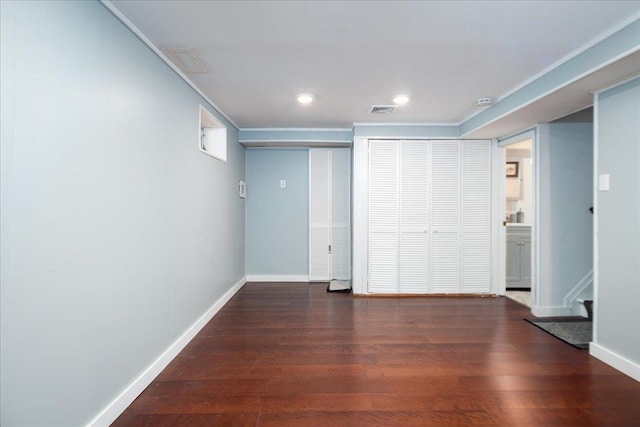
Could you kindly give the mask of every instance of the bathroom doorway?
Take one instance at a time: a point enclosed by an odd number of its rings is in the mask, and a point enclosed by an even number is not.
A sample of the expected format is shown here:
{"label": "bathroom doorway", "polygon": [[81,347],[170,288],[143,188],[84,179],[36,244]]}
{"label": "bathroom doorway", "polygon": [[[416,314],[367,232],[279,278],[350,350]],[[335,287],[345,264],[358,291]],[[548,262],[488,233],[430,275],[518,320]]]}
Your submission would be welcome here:
{"label": "bathroom doorway", "polygon": [[505,280],[506,296],[532,308],[532,289],[534,282],[533,256],[534,252],[533,225],[535,216],[534,195],[534,142],[535,136],[532,131],[522,135],[501,142],[500,146],[505,147],[505,164],[504,185],[505,191],[503,229],[501,238],[504,243],[504,261],[503,268]]}

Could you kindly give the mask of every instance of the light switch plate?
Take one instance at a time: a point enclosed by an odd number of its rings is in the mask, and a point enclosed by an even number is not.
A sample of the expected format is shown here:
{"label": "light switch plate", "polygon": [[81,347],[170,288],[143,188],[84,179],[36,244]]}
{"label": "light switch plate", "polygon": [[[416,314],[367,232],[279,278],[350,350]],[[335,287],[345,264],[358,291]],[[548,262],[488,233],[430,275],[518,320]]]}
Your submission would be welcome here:
{"label": "light switch plate", "polygon": [[286,186],[286,180],[282,179],[284,180],[280,180],[280,188],[285,188]]}
{"label": "light switch plate", "polygon": [[610,175],[608,174],[602,174],[600,175],[599,176],[599,186],[598,184],[599,191],[609,191],[610,189]]}

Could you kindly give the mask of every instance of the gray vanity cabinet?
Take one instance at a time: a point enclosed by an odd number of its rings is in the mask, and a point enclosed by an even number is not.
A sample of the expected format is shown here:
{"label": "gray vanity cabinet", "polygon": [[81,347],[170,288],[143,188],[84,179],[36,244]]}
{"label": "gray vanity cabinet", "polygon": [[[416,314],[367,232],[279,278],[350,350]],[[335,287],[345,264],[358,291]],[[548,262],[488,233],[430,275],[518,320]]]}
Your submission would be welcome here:
{"label": "gray vanity cabinet", "polygon": [[531,226],[519,226],[513,225],[507,227],[506,250],[506,288],[531,288]]}

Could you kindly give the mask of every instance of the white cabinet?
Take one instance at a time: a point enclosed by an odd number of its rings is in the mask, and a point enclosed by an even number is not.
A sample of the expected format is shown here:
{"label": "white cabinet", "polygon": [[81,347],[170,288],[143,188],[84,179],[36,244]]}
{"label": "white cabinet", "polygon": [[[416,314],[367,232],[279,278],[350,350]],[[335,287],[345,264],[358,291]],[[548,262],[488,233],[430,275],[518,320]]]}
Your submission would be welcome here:
{"label": "white cabinet", "polygon": [[351,213],[351,196],[350,192],[351,160],[350,149],[309,149],[309,280],[314,281],[326,281],[334,279],[347,280],[351,275],[351,233],[350,229]]}
{"label": "white cabinet", "polygon": [[530,226],[507,226],[507,241],[506,268],[506,288],[516,288],[531,289],[531,230]]}
{"label": "white cabinet", "polygon": [[373,141],[369,142],[368,293],[488,293],[490,288],[491,147],[489,141]]}

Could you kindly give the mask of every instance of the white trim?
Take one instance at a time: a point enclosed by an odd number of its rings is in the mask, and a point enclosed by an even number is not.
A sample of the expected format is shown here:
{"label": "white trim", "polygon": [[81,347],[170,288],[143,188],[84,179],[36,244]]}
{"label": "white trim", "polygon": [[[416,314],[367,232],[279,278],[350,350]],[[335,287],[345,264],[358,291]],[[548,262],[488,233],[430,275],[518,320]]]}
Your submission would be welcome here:
{"label": "white trim", "polygon": [[572,308],[574,304],[577,300],[580,295],[588,286],[593,284],[593,270],[591,270],[565,295],[564,299],[564,303],[565,307]]}
{"label": "white trim", "polygon": [[598,359],[630,377],[635,380],[640,382],[640,364],[633,362],[594,342],[590,343],[589,351],[590,355]]}
{"label": "white trim", "polygon": [[539,317],[545,317],[568,316],[573,316],[572,309],[564,306],[533,306],[531,311],[534,316]]}
{"label": "white trim", "polygon": [[368,138],[356,137],[354,139],[352,151],[353,160],[352,177],[352,197],[353,203],[352,212],[352,246],[353,262],[352,266],[353,286],[353,293],[359,295],[363,295],[368,293],[368,177]]}
{"label": "white trim", "polygon": [[353,128],[239,128],[239,131],[251,131],[255,132],[260,131],[266,132],[279,131],[302,131],[306,132],[311,131],[319,131],[323,132],[327,131],[336,132],[349,132],[353,131]]}
{"label": "white trim", "polygon": [[599,212],[598,195],[599,197],[598,176],[599,158],[598,154],[599,144],[598,135],[599,131],[598,108],[598,102],[599,94],[595,94],[593,106],[593,135],[594,139],[593,160],[593,249],[593,281],[594,303],[592,308],[594,321],[592,338],[594,342],[598,341],[597,337],[598,313],[598,303],[597,303],[599,291],[599,250],[598,252],[599,240],[598,226],[599,218]]}
{"label": "white trim", "polygon": [[303,139],[298,138],[290,140],[286,139],[240,139],[237,141],[241,144],[340,144],[342,145],[347,144],[351,144],[351,140],[343,139],[338,140],[336,139]]}
{"label": "white trim", "polygon": [[239,127],[191,80],[158,48],[154,45],[152,41],[109,0],[99,0],[102,5],[118,19],[145,44],[164,62],[197,93],[203,98],[220,114],[239,131]]}
{"label": "white trim", "polygon": [[[537,297],[538,293],[538,277],[540,277],[540,267],[538,250],[539,246],[539,207],[540,203],[539,190],[539,165],[540,161],[539,148],[539,130],[538,126],[520,131],[497,142],[497,147],[505,147],[529,139],[531,140],[531,156],[533,164],[531,182],[531,188],[533,212],[530,222],[531,226],[531,238],[532,252],[531,283],[532,306],[536,306],[538,302]],[[504,230],[498,230],[498,236],[499,240],[498,245],[499,251],[496,255],[498,262],[498,269],[506,286],[506,231],[503,227],[499,227]],[[493,187],[493,191],[499,188],[504,200],[501,202],[502,212],[505,212],[506,202],[505,182],[502,170],[500,178]],[[503,158],[506,162],[506,152]]]}
{"label": "white trim", "polygon": [[541,198],[540,194],[542,178],[540,171],[541,165],[541,127],[539,125],[535,127],[532,150],[533,169],[532,172],[532,185],[533,207],[534,215],[531,222],[532,228],[532,276],[531,278],[532,306],[539,306],[539,285],[542,281],[540,241],[541,243],[541,212],[540,208],[541,204]]}
{"label": "white trim", "polygon": [[460,138],[452,136],[419,136],[420,135],[412,136],[392,136],[388,135],[382,136],[377,136],[369,135],[365,137],[361,136],[357,138],[364,138],[368,140],[393,141],[435,141],[449,140],[453,142],[466,141],[487,140],[491,140],[487,138]]}
{"label": "white trim", "polygon": [[116,420],[122,413],[162,371],[215,315],[242,287],[247,282],[245,276],[236,283],[219,299],[174,342],[110,403],[92,420],[88,424],[88,426],[108,426]]}
{"label": "white trim", "polygon": [[444,126],[453,127],[458,126],[463,122],[398,122],[354,122],[353,124],[354,128],[358,126],[363,127],[427,127]]}
{"label": "white trim", "polygon": [[247,282],[309,282],[309,275],[246,275]]}
{"label": "white trim", "polygon": [[492,183],[490,196],[492,201],[491,226],[493,231],[491,234],[491,293],[498,295],[505,295],[506,291],[506,228],[503,224],[504,214],[506,211],[506,201],[505,178],[504,166],[506,159],[506,151],[495,138],[492,142],[492,157],[491,174]]}
{"label": "white trim", "polygon": [[536,128],[532,127],[515,133],[506,137],[499,139],[498,144],[500,147],[504,147],[529,139],[534,140],[536,133]]}

